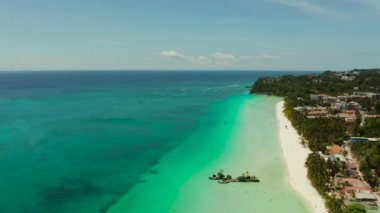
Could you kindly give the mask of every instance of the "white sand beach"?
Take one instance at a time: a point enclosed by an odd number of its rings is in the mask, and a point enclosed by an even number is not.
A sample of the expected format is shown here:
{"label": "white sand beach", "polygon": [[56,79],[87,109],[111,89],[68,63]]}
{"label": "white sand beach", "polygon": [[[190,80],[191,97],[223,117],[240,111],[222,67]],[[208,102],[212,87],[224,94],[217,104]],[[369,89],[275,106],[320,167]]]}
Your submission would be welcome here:
{"label": "white sand beach", "polygon": [[288,175],[290,184],[312,207],[316,213],[327,213],[324,203],[324,201],[315,188],[311,184],[307,177],[307,169],[304,165],[306,161],[307,155],[312,152],[308,148],[304,148],[301,144],[301,140],[299,135],[293,127],[290,122],[283,113],[284,101],[282,101],[277,104],[277,116],[279,128],[279,135],[284,159],[287,166]]}
{"label": "white sand beach", "polygon": [[[305,213],[312,212],[312,208],[291,186],[287,180],[286,166],[282,157],[277,128],[276,106],[280,99],[276,97],[266,96],[251,96],[247,95],[230,99],[223,103],[224,108],[217,107],[221,116],[217,116],[218,122],[211,126],[208,121],[184,143],[160,159],[160,163],[152,169],[159,173],[146,173],[143,178],[144,182],[137,184],[114,205],[109,209],[108,213],[140,212],[201,213],[219,213],[242,212]],[[220,184],[215,181],[210,181],[208,177],[221,169],[235,178],[246,170],[260,178],[260,183],[240,183]]]}

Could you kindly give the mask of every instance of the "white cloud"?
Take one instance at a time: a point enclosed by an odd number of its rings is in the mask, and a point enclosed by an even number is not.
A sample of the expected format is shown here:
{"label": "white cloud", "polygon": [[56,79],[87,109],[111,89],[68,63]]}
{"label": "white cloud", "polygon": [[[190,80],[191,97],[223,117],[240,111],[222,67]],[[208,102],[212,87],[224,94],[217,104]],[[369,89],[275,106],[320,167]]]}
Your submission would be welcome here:
{"label": "white cloud", "polygon": [[243,60],[249,60],[253,58],[252,56],[244,55],[238,57],[240,58],[238,59]]}
{"label": "white cloud", "polygon": [[212,56],[212,57],[217,60],[227,61],[231,60],[235,60],[237,58],[233,55],[228,53],[217,52],[210,55]]}
{"label": "white cloud", "polygon": [[212,64],[213,62],[209,57],[202,55],[195,57],[190,57],[190,61],[193,63],[202,65],[207,64]]}
{"label": "white cloud", "polygon": [[262,54],[258,57],[262,59],[272,60],[276,60],[280,58],[280,56],[275,54]]}
{"label": "white cloud", "polygon": [[270,54],[264,53],[266,54],[248,55],[243,55],[237,56],[231,53],[219,52],[203,55],[188,55],[182,54],[174,50],[169,50],[167,51],[163,51],[160,53],[161,57],[168,59],[177,60],[183,60],[194,64],[201,65],[226,65],[238,63],[244,61],[249,61],[272,60],[277,60],[284,56],[292,56],[286,53],[282,54]]}
{"label": "white cloud", "polygon": [[185,57],[177,52],[178,51],[170,50],[168,51],[163,51],[161,52],[161,56],[168,59],[175,59],[179,60],[187,58]]}
{"label": "white cloud", "polygon": [[218,52],[206,55],[185,55],[173,50],[168,50],[170,51],[162,51],[160,55],[163,57],[168,59],[185,60],[195,64],[205,65],[206,64],[216,64],[214,65],[223,64],[230,64],[234,63],[238,61],[237,57],[232,54],[220,52]]}
{"label": "white cloud", "polygon": [[213,60],[215,64],[232,64],[238,62],[238,58],[235,55],[227,53],[219,52],[215,52],[217,53],[210,54],[210,56]]}

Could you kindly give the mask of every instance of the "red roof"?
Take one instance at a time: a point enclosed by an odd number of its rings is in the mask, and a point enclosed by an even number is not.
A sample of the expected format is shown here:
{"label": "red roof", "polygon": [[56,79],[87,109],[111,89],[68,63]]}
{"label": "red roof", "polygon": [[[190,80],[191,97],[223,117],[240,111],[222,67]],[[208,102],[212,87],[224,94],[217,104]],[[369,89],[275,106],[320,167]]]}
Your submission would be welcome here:
{"label": "red roof", "polygon": [[347,193],[356,192],[364,190],[370,190],[372,189],[368,186],[362,181],[358,179],[348,178],[336,178],[336,182],[344,184],[346,184],[349,186],[345,186],[342,190],[342,191]]}
{"label": "red roof", "polygon": [[338,178],[335,180],[339,183],[348,183],[350,186],[355,187],[361,187],[366,186],[363,181],[359,180],[360,179],[346,178]]}
{"label": "red roof", "polygon": [[352,186],[348,186],[346,187],[345,187],[341,190],[344,192],[348,192],[346,193],[352,192],[356,192],[366,190],[370,190],[372,189],[368,186],[364,186],[356,187]]}
{"label": "red roof", "polygon": [[343,148],[337,145],[332,145],[334,146],[326,146],[327,152],[330,154],[341,154],[343,152]]}

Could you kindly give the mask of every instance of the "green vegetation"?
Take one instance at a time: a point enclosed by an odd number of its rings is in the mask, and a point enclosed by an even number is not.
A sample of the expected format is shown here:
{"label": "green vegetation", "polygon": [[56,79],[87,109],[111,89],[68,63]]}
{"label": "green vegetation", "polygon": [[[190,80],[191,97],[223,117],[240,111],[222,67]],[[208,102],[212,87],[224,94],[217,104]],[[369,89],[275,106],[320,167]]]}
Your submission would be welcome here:
{"label": "green vegetation", "polygon": [[305,164],[308,169],[308,177],[313,185],[326,201],[325,204],[329,212],[334,213],[343,213],[343,203],[342,199],[337,198],[328,196],[327,192],[329,191],[328,185],[332,170],[333,171],[338,172],[342,165],[338,162],[325,161],[325,160],[321,158],[319,154],[314,152],[309,155],[307,159]]}
{"label": "green vegetation", "polygon": [[323,195],[328,191],[328,187],[327,184],[329,180],[329,175],[327,171],[327,163],[322,159],[318,153],[311,153],[308,157],[305,164],[308,168],[308,178],[309,178],[313,185],[318,191],[321,195]]}
{"label": "green vegetation", "polygon": [[360,204],[351,204],[353,205],[348,205],[344,211],[344,213],[365,213],[367,212],[364,206]]}
{"label": "green vegetation", "polygon": [[326,197],[326,204],[325,202],[326,208],[327,208],[329,212],[334,213],[342,213],[344,212],[342,208],[343,204],[343,203],[342,199],[339,199],[331,197]]}
{"label": "green vegetation", "polygon": [[336,174],[344,169],[346,165],[345,166],[345,162],[337,161],[332,161],[329,159],[328,158],[327,165],[327,169],[328,171],[330,176],[332,177],[336,176],[334,175]]}
{"label": "green vegetation", "polygon": [[380,113],[380,102],[379,100],[365,99],[361,99],[363,100],[358,100],[358,102],[362,107],[364,110],[368,110],[370,114],[376,114]]}
{"label": "green vegetation", "polygon": [[336,95],[344,93],[351,93],[355,91],[353,87],[357,87],[362,91],[375,92],[379,92],[378,88],[380,84],[380,69],[370,69],[366,70],[355,70],[343,75],[350,76],[355,76],[355,80],[349,81],[341,80],[342,73],[329,71],[324,72],[320,74],[313,74],[296,76],[288,75],[276,78],[270,77],[265,77],[259,78],[255,84],[251,89],[251,93],[262,93],[280,96],[286,96],[296,94],[307,95],[313,93],[327,93],[331,95]]}
{"label": "green vegetation", "polygon": [[358,160],[360,165],[360,169],[364,176],[364,179],[373,187],[379,185],[379,181],[378,180],[373,174],[374,173],[379,176],[380,174],[380,142],[368,142],[370,143],[360,142],[362,143],[358,143],[352,144],[351,149],[353,153]]}
{"label": "green vegetation", "polygon": [[359,132],[360,136],[373,137],[380,137],[380,118],[367,118],[366,120],[365,118],[365,123],[364,127],[360,127],[359,130]]}
{"label": "green vegetation", "polygon": [[[290,75],[279,77],[265,77],[259,78],[251,88],[251,93],[281,96],[285,98],[285,107],[284,112],[298,132],[303,138],[302,143],[310,148],[314,152],[309,155],[305,164],[308,169],[308,177],[313,185],[317,190],[325,199],[328,211],[332,213],[356,213],[366,212],[364,206],[360,205],[350,205],[344,208],[343,200],[328,195],[330,177],[343,170],[345,166],[343,162],[324,161],[317,152],[320,151],[325,152],[326,146],[333,144],[341,145],[343,141],[348,138],[347,132],[353,132],[359,136],[372,137],[380,137],[380,118],[367,118],[363,127],[359,127],[360,119],[355,123],[349,125],[345,124],[344,120],[336,117],[325,117],[307,118],[305,114],[294,109],[299,106],[311,106],[324,105],[310,99],[310,94],[326,94],[333,96],[351,94],[358,91],[380,93],[380,69],[369,69],[367,70],[354,70],[343,73],[328,71],[318,74],[314,74],[295,76]],[[373,187],[377,186],[379,182],[374,175],[380,175],[380,142],[378,143],[357,143],[352,146],[352,151],[359,161],[361,170],[365,178]],[[368,110],[369,114],[380,114],[380,100],[378,98],[363,98],[356,100],[364,110]],[[356,117],[360,117],[358,111]]]}
{"label": "green vegetation", "polygon": [[305,164],[308,169],[308,177],[313,185],[326,201],[325,204],[329,212],[334,213],[343,213],[343,203],[342,199],[339,199],[334,197],[330,197],[327,193],[329,189],[327,184],[329,183],[329,179],[331,174],[329,173],[335,165],[339,170],[339,164],[335,164],[331,162],[330,163],[321,158],[319,154],[314,152],[309,155],[307,159]]}
{"label": "green vegetation", "polygon": [[288,103],[289,98],[286,98],[285,114],[289,118],[293,125],[297,130],[299,134],[305,138],[309,147],[313,151],[325,151],[326,146],[333,143],[337,144],[341,144],[346,136],[345,132],[346,128],[343,120],[336,118],[319,118],[309,119],[299,112],[290,107]]}
{"label": "green vegetation", "polygon": [[[380,92],[380,69],[369,69],[367,70],[354,70],[345,74],[329,71],[324,72],[320,74],[313,74],[297,76],[289,75],[275,78],[273,77],[265,77],[259,78],[251,88],[251,93],[255,93],[273,95],[285,97],[288,97],[288,104],[292,107],[303,105],[309,105],[314,103],[309,100],[309,95],[315,93],[325,93],[331,95],[337,95],[347,93],[352,93],[356,91],[355,88],[357,88],[361,91],[372,92]],[[380,112],[380,104],[378,100],[377,102],[370,102],[369,105],[371,105],[374,113]],[[342,75],[349,76],[356,76],[352,81],[342,80]]]}

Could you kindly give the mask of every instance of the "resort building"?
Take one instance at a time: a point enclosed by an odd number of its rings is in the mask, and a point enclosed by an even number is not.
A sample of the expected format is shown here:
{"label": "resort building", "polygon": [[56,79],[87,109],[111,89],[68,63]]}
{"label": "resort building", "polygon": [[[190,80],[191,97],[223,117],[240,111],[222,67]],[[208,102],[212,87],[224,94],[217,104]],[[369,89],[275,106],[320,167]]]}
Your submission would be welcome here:
{"label": "resort building", "polygon": [[380,93],[377,93],[373,95],[372,98],[376,100],[380,100]]}
{"label": "resort building", "polygon": [[308,110],[307,112],[307,116],[310,116],[323,117],[327,116],[328,112],[327,109],[314,109],[312,110]]}
{"label": "resort building", "polygon": [[301,112],[305,111],[305,107],[297,106],[299,107],[295,107],[294,109],[299,112]]}
{"label": "resort building", "polygon": [[364,137],[351,137],[349,140],[350,143],[367,142],[369,142],[368,138]]}
{"label": "resort building", "polygon": [[379,118],[380,116],[380,114],[365,114],[364,117],[367,118]]}
{"label": "resort building", "polygon": [[356,103],[358,102],[335,102],[331,103],[331,109],[336,110],[342,112],[346,112],[350,110],[360,110],[361,108],[360,104]]}
{"label": "resort building", "polygon": [[367,209],[372,210],[377,210],[378,208],[377,199],[371,191],[367,190],[360,190],[356,192],[346,193],[344,193],[345,203],[346,205],[355,204],[359,203],[365,206]]}
{"label": "resort building", "polygon": [[337,96],[337,101],[342,101],[347,102],[345,101],[351,100],[352,97],[348,95],[343,95],[341,96]]}
{"label": "resort building", "polygon": [[363,181],[359,179],[349,178],[339,177],[335,177],[335,184],[338,185],[342,185],[342,192],[345,194],[358,192],[363,191],[370,191],[371,193],[371,189],[370,186],[366,185]]}
{"label": "resort building", "polygon": [[326,98],[327,103],[337,102],[335,101],[337,101],[337,97],[329,96]]}
{"label": "resort building", "polygon": [[377,199],[373,193],[369,190],[361,190],[354,192],[354,198],[358,201],[377,201]]}
{"label": "resort building", "polygon": [[356,122],[357,117],[356,116],[356,111],[352,110],[347,110],[346,112],[342,112],[337,114],[336,116],[340,118],[345,119],[343,120],[347,123],[352,123]]}
{"label": "resort building", "polygon": [[328,95],[324,94],[312,94],[311,93],[310,98],[312,101],[316,101],[318,103],[325,103],[327,100]]}
{"label": "resort building", "polygon": [[351,76],[346,75],[342,76],[341,75],[341,80],[346,81],[351,81],[355,79],[355,76]]}
{"label": "resort building", "polygon": [[331,154],[329,157],[330,160],[333,161],[338,161],[346,163],[346,158],[341,154]]}
{"label": "resort building", "polygon": [[370,92],[354,92],[354,95],[359,96],[360,96],[363,98],[380,99],[380,94],[378,94]]}
{"label": "resort building", "polygon": [[327,153],[330,154],[342,154],[343,152],[343,147],[337,145],[334,145],[330,146],[326,146]]}
{"label": "resort building", "polygon": [[347,169],[351,170],[352,171],[357,171],[358,167],[358,165],[353,161],[351,161],[347,163]]}

